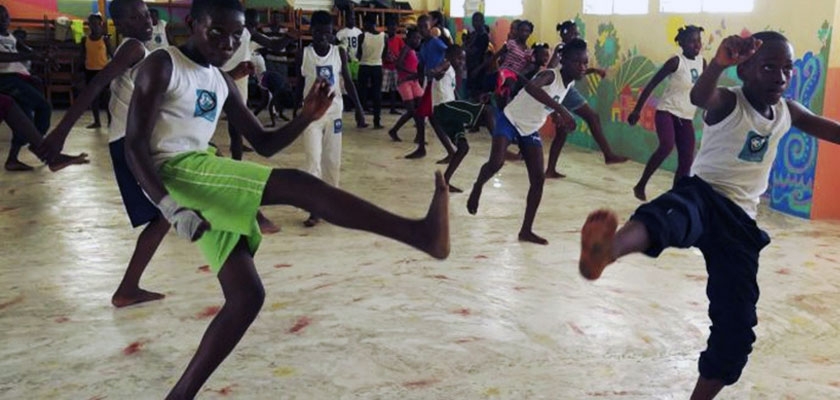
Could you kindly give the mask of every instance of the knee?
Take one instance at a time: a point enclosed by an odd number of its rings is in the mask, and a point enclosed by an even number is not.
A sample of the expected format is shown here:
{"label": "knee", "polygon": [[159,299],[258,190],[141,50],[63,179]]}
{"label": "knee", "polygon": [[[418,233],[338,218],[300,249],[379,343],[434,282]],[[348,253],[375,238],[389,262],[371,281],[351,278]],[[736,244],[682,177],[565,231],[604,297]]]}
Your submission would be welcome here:
{"label": "knee", "polygon": [[536,188],[540,188],[544,185],[545,177],[545,172],[542,170],[538,171],[540,172],[536,172],[529,175],[529,178],[531,186]]}
{"label": "knee", "polygon": [[664,140],[660,140],[658,146],[656,150],[657,153],[665,154],[665,155],[669,154],[673,151],[674,147],[674,142],[672,141]]}
{"label": "knee", "polygon": [[492,173],[496,173],[497,172],[503,167],[504,163],[504,159],[497,160],[495,159],[490,159],[487,164],[488,168]]}
{"label": "knee", "polygon": [[756,338],[753,329],[757,322],[754,305],[746,304],[742,307],[727,308],[718,312],[710,309],[710,314],[712,318],[712,326],[707,348],[701,355],[699,362],[700,375],[708,379],[718,379],[729,385],[737,382],[747,362]]}
{"label": "knee", "polygon": [[264,287],[260,282],[256,282],[249,286],[247,290],[239,291],[237,294],[226,299],[226,306],[232,307],[240,315],[245,318],[252,319],[258,314],[264,303],[265,297]]}
{"label": "knee", "polygon": [[465,155],[469,152],[470,148],[470,147],[467,141],[462,139],[458,142],[457,147],[457,152],[463,155]]}

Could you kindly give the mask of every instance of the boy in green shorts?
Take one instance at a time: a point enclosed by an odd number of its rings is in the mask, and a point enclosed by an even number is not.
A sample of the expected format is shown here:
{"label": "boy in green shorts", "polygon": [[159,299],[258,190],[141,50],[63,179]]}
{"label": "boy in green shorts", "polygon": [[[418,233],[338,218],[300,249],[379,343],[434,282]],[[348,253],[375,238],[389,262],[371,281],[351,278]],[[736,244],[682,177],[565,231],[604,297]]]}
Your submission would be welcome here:
{"label": "boy in green shorts", "polygon": [[193,398],[210,375],[235,347],[257,315],[264,301],[264,290],[252,259],[262,238],[255,219],[259,205],[285,204],[305,209],[336,225],[375,233],[403,242],[440,259],[449,255],[448,190],[441,173],[436,175],[436,189],[426,218],[419,220],[410,220],[390,213],[301,171],[271,168],[256,164],[217,157],[207,147],[223,110],[231,123],[239,128],[259,155],[271,156],[292,143],[310,123],[324,115],[334,99],[325,81],[319,80],[313,85],[297,118],[277,129],[266,130],[244,104],[232,80],[217,69],[229,59],[239,45],[239,38],[245,28],[242,4],[237,0],[194,0],[187,21],[191,34],[187,44],[152,53],[138,69],[128,117],[126,140],[126,154],[129,165],[144,190],[179,234],[196,242],[218,276],[225,298],[225,304],[208,327],[194,356],[167,399]]}
{"label": "boy in green shorts", "polygon": [[480,103],[458,100],[447,102],[434,107],[434,117],[443,133],[456,145],[456,150],[448,164],[444,177],[451,193],[462,193],[461,189],[450,185],[450,179],[470,149],[465,133],[465,128],[477,128],[484,125],[492,132],[494,124],[494,114],[493,107],[489,104],[490,96],[487,92],[480,96]]}

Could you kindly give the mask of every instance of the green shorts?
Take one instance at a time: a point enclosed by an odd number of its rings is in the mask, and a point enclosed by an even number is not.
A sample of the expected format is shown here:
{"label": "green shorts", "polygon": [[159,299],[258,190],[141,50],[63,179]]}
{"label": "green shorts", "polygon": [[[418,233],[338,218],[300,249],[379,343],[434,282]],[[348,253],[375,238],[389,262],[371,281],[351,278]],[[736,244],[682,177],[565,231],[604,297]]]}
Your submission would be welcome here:
{"label": "green shorts", "polygon": [[187,152],[166,161],[159,169],[159,174],[170,196],[180,205],[198,211],[212,226],[197,242],[211,269],[217,274],[243,235],[246,238],[251,254],[255,254],[261,241],[261,234],[256,219],[257,212],[262,200],[264,190],[272,169],[262,165],[219,157],[210,152]]}
{"label": "green shorts", "polygon": [[440,127],[453,143],[457,145],[458,140],[465,139],[465,127],[472,127],[477,124],[486,106],[485,104],[458,100],[440,104],[434,107],[433,111],[435,120]]}
{"label": "green shorts", "polygon": [[360,64],[359,61],[348,59],[348,69],[352,80],[356,81],[357,79],[358,81],[358,73]]}

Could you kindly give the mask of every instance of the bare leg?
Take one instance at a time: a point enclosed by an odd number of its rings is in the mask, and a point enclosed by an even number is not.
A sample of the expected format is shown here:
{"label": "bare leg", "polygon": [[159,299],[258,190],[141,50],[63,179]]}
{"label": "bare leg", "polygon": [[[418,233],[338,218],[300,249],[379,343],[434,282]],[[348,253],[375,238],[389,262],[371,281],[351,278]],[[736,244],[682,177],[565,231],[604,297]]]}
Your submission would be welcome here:
{"label": "bare leg", "polygon": [[263,304],[265,295],[263,287],[244,239],[242,239],[224,264],[218,276],[225,298],[225,303],[207,328],[195,354],[181,377],[166,398],[171,399],[193,399],[209,377],[238,343],[259,312]]}
{"label": "bare leg", "polygon": [[719,380],[712,380],[701,377],[699,377],[692,394],[689,400],[709,400],[714,399],[724,386],[723,382]]}
{"label": "bare leg", "polygon": [[548,163],[546,171],[546,178],[564,178],[567,176],[556,171],[556,169],[560,154],[568,137],[568,132],[557,125],[555,132],[555,136],[550,146]]}
{"label": "bare leg", "polygon": [[406,111],[397,121],[394,126],[387,132],[394,142],[395,141],[399,142],[401,140],[398,136],[398,132],[402,126],[406,124],[410,119],[414,118],[415,109],[417,105],[415,101],[416,100],[404,101],[404,107]]}
{"label": "bare leg", "polygon": [[651,155],[639,180],[633,189],[634,196],[641,201],[646,201],[645,189],[650,178],[661,165],[671,152],[675,145],[675,135],[674,118],[669,112],[657,111],[655,118],[656,130],[658,138],[658,144],[657,148]]}
{"label": "bare leg", "polygon": [[447,164],[449,160],[456,151],[455,147],[449,138],[445,133],[433,116],[428,119],[438,139],[445,149],[447,153],[446,162],[437,162],[440,164]]}
{"label": "bare leg", "polygon": [[464,191],[451,185],[450,182],[452,176],[469,151],[469,146],[467,141],[465,138],[461,138],[458,142],[457,150],[451,158],[444,174],[444,178],[449,188],[450,193],[460,193]]}
{"label": "bare leg", "polygon": [[628,157],[618,155],[613,152],[603,133],[599,116],[597,114],[588,104],[585,104],[572,112],[583,118],[589,127],[593,137],[604,155],[606,164],[622,163],[627,161]]}
{"label": "bare leg", "polygon": [[592,280],[598,279],[605,268],[617,259],[625,255],[644,251],[650,247],[650,238],[646,227],[642,223],[630,220],[617,232],[618,219],[614,212],[607,210],[598,210],[589,214],[581,232],[581,254],[579,264],[580,273],[586,278]]}
{"label": "bare leg", "polygon": [[528,193],[525,213],[522,226],[519,233],[519,240],[538,244],[547,245],[549,241],[533,233],[533,223],[541,200],[545,179],[544,170],[543,151],[541,146],[526,146],[521,148],[528,172],[530,184]]}
{"label": "bare leg", "polygon": [[[40,146],[43,140],[41,134],[31,120],[16,103],[12,103],[11,107],[8,111],[7,122],[15,135],[36,147]],[[70,156],[62,153],[48,163],[50,170],[54,172],[58,171],[70,165],[85,164],[89,163],[86,152],[75,156]],[[9,155],[5,164],[5,169],[11,171],[26,171],[33,170],[32,167],[23,163],[18,160],[19,154],[21,147],[13,143],[10,149]]]}
{"label": "bare leg", "polygon": [[351,194],[330,185],[302,171],[276,169],[272,173],[265,189],[262,201],[262,205],[290,205],[307,210],[333,224],[347,228],[372,232],[407,244],[427,253],[435,258],[444,259],[449,253],[448,189],[441,172],[436,172],[436,189],[426,217],[420,220],[411,220],[395,215]]}
{"label": "bare leg", "polygon": [[259,210],[256,218],[262,234],[271,234],[280,232],[280,227],[275,224],[270,220]]}
{"label": "bare leg", "polygon": [[417,149],[411,153],[405,156],[406,159],[417,159],[425,157],[426,153],[425,144],[426,146],[425,135],[425,118],[419,116],[415,113],[414,119],[417,130],[417,135],[415,141],[418,145]]}
{"label": "bare leg", "polygon": [[164,294],[147,291],[139,287],[139,282],[144,271],[171,226],[164,218],[159,217],[147,224],[139,236],[133,253],[121,283],[112,297],[111,301],[114,306],[120,308],[135,304],[161,299],[165,297]]}
{"label": "bare leg", "polygon": [[475,215],[478,210],[480,198],[484,184],[496,173],[501,169],[504,164],[505,157],[505,153],[510,142],[504,136],[493,136],[492,140],[490,153],[488,161],[482,165],[467,202],[467,209],[469,213]]}

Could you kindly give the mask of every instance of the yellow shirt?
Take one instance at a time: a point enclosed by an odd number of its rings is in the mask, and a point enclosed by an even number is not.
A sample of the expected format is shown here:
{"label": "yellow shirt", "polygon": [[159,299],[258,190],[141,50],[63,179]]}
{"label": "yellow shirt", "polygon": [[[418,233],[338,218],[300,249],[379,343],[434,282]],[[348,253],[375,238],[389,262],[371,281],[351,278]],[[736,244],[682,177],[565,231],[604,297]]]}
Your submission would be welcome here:
{"label": "yellow shirt", "polygon": [[85,68],[88,70],[102,70],[108,62],[107,48],[103,36],[96,40],[94,40],[88,37],[85,42],[85,53],[86,57],[85,62]]}

